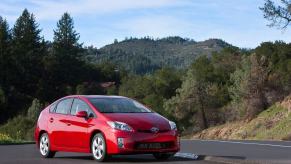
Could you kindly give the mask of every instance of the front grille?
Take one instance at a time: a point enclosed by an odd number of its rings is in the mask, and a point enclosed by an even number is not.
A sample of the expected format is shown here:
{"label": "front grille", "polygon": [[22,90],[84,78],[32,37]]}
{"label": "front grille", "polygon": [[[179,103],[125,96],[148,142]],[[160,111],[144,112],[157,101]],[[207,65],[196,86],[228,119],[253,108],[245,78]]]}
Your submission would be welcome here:
{"label": "front grille", "polygon": [[[150,130],[146,130],[138,129],[137,131],[141,133],[154,133]],[[158,133],[163,133],[171,131],[167,129],[166,129],[164,130],[159,130]]]}
{"label": "front grille", "polygon": [[136,149],[144,150],[151,149],[168,149],[173,147],[174,145],[174,143],[172,142],[153,142],[151,143],[136,143],[135,146]]}

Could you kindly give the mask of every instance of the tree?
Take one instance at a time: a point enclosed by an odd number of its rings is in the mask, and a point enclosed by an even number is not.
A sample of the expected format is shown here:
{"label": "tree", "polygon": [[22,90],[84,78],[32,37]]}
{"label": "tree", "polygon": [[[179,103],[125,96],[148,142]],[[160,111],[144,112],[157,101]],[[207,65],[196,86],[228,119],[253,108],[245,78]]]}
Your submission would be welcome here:
{"label": "tree", "polygon": [[[64,13],[60,20],[59,20],[57,24],[57,28],[54,32],[53,52],[56,59],[58,71],[60,73],[58,76],[58,80],[64,84],[71,85],[75,85],[79,83],[82,79],[79,79],[81,78],[82,74],[80,70],[84,67],[84,62],[81,61],[79,57],[81,50],[81,45],[82,44],[78,43],[79,39],[79,35],[74,29],[74,24],[73,20],[69,14],[68,13]],[[76,75],[80,78],[76,78],[75,79]]]}
{"label": "tree", "polygon": [[65,12],[59,21],[58,21],[56,30],[54,30],[54,44],[53,42],[54,49],[56,52],[65,56],[72,56],[73,58],[77,57],[78,54],[82,44],[78,43],[80,37],[78,33],[75,31],[74,26],[74,22],[71,16],[66,12],[66,14]]}
{"label": "tree", "polygon": [[44,51],[44,46],[42,43],[42,39],[40,36],[41,29],[38,29],[38,25],[35,20],[34,14],[29,13],[27,9],[25,9],[17,20],[12,30],[12,59],[13,66],[12,64],[13,69],[10,73],[11,77],[10,80],[12,85],[16,87],[19,92],[28,94],[29,95],[34,95],[36,89],[42,72],[42,59]]}
{"label": "tree", "polygon": [[33,99],[31,106],[28,108],[27,113],[27,118],[31,119],[35,124],[38,118],[40,113],[44,106],[39,100],[35,98],[36,99]]}
{"label": "tree", "polygon": [[177,89],[177,95],[165,102],[164,107],[167,111],[174,113],[175,117],[179,121],[184,125],[182,128],[185,128],[191,124],[196,123],[195,127],[201,130],[209,127],[209,123],[207,119],[207,114],[206,110],[209,108],[209,104],[210,94],[208,93],[209,85],[209,81],[211,81],[212,77],[213,70],[213,66],[210,61],[206,56],[201,56],[193,63],[191,67],[188,71],[185,79],[182,84],[181,88]]}
{"label": "tree", "polygon": [[265,0],[265,3],[263,7],[260,7],[260,10],[262,10],[264,14],[264,18],[265,18],[271,22],[268,26],[272,27],[275,26],[280,27],[278,28],[285,29],[290,24],[291,18],[291,1],[289,0],[281,0],[281,1],[280,5],[276,6],[274,2],[270,0]]}
{"label": "tree", "polygon": [[1,87],[0,85],[0,110],[2,113],[3,109],[1,108],[3,108],[5,101],[5,96],[4,92]]}
{"label": "tree", "polygon": [[7,76],[9,75],[8,73],[8,69],[10,60],[9,59],[10,55],[9,48],[11,40],[11,35],[7,21],[0,16],[0,78],[0,85],[1,85],[6,88],[8,88],[8,81]]}
{"label": "tree", "polygon": [[266,99],[265,94],[266,86],[268,78],[269,70],[269,64],[266,57],[254,54],[244,58],[241,69],[237,69],[231,76],[231,80],[233,85],[228,88],[231,94],[233,101],[236,103],[242,118],[251,119],[255,117],[255,116],[266,108]]}
{"label": "tree", "polygon": [[77,84],[81,83],[85,78],[88,67],[86,67],[85,62],[80,59],[80,55],[82,50],[82,44],[78,43],[79,39],[79,35],[74,29],[74,23],[72,18],[68,13],[64,13],[60,20],[57,23],[57,28],[54,32],[54,40],[52,44],[52,50],[49,55],[44,58],[44,63],[45,73],[42,78],[40,85],[42,89],[39,94],[42,100],[50,101],[68,94],[73,94]]}

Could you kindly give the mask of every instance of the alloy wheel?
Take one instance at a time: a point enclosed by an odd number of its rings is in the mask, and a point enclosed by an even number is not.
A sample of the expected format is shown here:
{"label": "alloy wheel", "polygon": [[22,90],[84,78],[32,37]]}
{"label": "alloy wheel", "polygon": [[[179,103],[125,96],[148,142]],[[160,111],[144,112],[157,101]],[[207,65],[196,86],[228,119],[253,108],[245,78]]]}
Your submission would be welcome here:
{"label": "alloy wheel", "polygon": [[106,144],[104,138],[102,134],[99,133],[95,135],[92,141],[92,146],[91,146],[93,157],[98,161],[103,161],[105,159],[106,155]]}
{"label": "alloy wheel", "polygon": [[42,138],[41,136],[39,147],[40,145],[40,152],[43,156],[47,156],[47,155],[49,151],[49,140],[47,135],[42,135]]}

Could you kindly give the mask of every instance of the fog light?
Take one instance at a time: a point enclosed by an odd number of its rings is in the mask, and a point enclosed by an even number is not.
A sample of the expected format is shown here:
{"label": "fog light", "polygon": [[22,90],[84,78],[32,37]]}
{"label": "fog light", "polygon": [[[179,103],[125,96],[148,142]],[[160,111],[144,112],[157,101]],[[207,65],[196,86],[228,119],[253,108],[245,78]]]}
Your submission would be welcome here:
{"label": "fog light", "polygon": [[122,138],[117,138],[118,147],[120,148],[124,148],[124,139]]}

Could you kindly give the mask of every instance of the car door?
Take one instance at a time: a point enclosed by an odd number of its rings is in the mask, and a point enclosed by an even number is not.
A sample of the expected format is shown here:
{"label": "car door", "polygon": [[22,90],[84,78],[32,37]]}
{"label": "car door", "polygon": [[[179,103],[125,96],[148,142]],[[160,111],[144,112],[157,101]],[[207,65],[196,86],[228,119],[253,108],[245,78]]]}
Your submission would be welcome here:
{"label": "car door", "polygon": [[[95,117],[96,116],[87,104],[87,103],[82,100],[78,98],[75,98],[73,102],[70,114],[71,114],[70,117],[69,123],[71,124],[69,128],[69,132],[70,131],[68,139],[67,139],[70,144],[72,148],[84,149],[88,149],[88,148],[90,141],[90,135],[88,132],[88,128],[92,126],[93,126],[93,120]],[[78,117],[75,115],[80,111],[86,111],[88,114],[88,118],[84,118]]]}
{"label": "car door", "polygon": [[48,127],[50,131],[51,135],[50,134],[52,144],[58,147],[64,147],[68,146],[69,143],[67,142],[68,132],[69,134],[68,127],[69,126],[68,120],[70,109],[72,104],[73,98],[66,98],[64,99],[63,99],[58,102],[56,107],[49,117]]}

